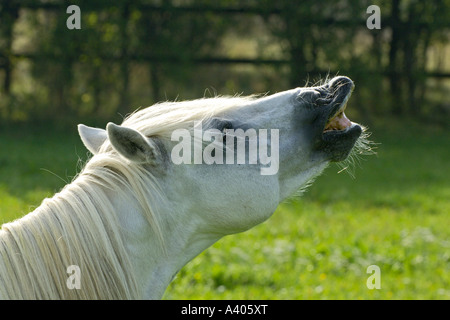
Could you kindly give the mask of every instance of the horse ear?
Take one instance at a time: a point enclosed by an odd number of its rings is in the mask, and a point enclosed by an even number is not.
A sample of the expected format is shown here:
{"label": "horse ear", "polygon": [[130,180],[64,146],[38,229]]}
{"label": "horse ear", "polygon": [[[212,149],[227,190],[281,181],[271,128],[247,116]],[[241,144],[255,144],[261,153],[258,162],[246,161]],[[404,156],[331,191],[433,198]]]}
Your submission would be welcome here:
{"label": "horse ear", "polygon": [[116,124],[110,122],[107,125],[106,129],[108,137],[113,147],[124,157],[132,162],[141,163],[154,163],[159,155],[158,148],[152,142],[137,131],[133,129],[116,125]]}
{"label": "horse ear", "polygon": [[78,131],[81,139],[86,148],[93,154],[97,154],[102,144],[106,141],[107,137],[106,130],[102,129],[90,127],[79,123],[78,127]]}

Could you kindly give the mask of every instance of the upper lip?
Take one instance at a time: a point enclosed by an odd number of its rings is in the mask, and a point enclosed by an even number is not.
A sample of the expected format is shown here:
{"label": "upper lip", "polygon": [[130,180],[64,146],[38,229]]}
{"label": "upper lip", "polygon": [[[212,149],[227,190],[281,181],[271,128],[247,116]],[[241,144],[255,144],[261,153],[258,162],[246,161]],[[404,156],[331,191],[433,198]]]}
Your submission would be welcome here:
{"label": "upper lip", "polygon": [[323,130],[324,133],[328,131],[339,130],[344,130],[351,126],[352,122],[345,116],[344,112],[347,106],[348,101],[354,88],[353,82],[348,77],[340,77],[332,79],[326,86],[326,102],[330,101],[324,109],[324,117]]}

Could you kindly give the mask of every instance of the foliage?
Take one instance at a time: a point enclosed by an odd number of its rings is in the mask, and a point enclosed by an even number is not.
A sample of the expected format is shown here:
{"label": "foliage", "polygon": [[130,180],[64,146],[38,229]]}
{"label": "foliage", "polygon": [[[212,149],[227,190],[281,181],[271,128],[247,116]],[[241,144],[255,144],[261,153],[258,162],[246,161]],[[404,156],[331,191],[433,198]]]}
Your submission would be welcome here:
{"label": "foliage", "polygon": [[[66,26],[68,1],[27,0],[23,1],[8,1],[0,5],[0,118],[6,121],[71,121],[82,118],[104,120],[162,100],[198,98],[208,89],[217,94],[248,94],[282,90],[337,73],[348,75],[363,89],[358,97],[361,107],[361,116],[367,119],[387,114],[407,114],[439,120],[448,115],[448,83],[449,65],[445,57],[449,39],[450,0],[419,1],[415,0],[378,1],[381,11],[382,30],[368,30],[366,25],[368,1],[289,1],[187,0],[181,1],[135,0],[105,1],[78,0],[77,4],[81,9],[82,30],[69,30]],[[384,99],[382,105],[378,102],[381,95]]]}

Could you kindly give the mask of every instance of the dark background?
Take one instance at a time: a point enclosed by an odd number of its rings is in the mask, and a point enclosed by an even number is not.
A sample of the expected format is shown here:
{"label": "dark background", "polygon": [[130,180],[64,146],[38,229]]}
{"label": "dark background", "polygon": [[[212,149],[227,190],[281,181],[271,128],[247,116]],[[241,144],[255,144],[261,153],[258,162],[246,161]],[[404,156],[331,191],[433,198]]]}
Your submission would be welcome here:
{"label": "dark background", "polygon": [[[145,107],[159,101],[192,99],[207,96],[274,92],[311,84],[328,76],[347,75],[355,81],[356,88],[349,112],[354,119],[369,124],[384,118],[412,118],[440,125],[448,123],[450,108],[450,9],[450,1],[430,0],[357,1],[343,0],[307,1],[169,0],[94,0],[73,1],[51,0],[0,0],[0,120],[4,123],[51,123],[62,126],[85,121],[104,124],[106,120],[120,121],[123,116],[139,107]],[[373,3],[381,8],[381,30],[369,30],[366,25],[369,15],[365,10]],[[65,10],[74,3],[81,8],[81,30],[69,30],[65,24],[70,15]]]}

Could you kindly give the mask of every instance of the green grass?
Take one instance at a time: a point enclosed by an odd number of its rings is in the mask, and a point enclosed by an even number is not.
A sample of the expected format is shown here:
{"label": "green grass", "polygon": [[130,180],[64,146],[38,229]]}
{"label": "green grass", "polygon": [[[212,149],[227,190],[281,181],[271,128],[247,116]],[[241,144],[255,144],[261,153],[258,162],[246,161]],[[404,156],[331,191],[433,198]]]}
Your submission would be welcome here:
{"label": "green grass", "polygon": [[[385,124],[375,127],[372,139],[380,143],[377,156],[365,157],[354,170],[355,179],[332,164],[326,171],[300,199],[281,205],[269,220],[247,232],[226,237],[204,252],[183,268],[166,291],[164,299],[450,299],[450,156],[448,132],[443,129],[424,128],[414,125]],[[65,184],[57,175],[68,181],[76,173],[78,156],[85,158],[86,152],[76,136],[76,127],[68,134],[15,129],[2,131],[0,137],[0,222],[5,222],[23,215],[39,204],[43,198],[51,195]],[[381,271],[381,289],[368,290],[366,284],[369,275],[366,271],[369,265],[378,265]],[[51,170],[53,174],[40,168]]]}
{"label": "green grass", "polygon": [[47,129],[29,128],[22,130],[25,128],[3,127],[0,131],[0,224],[23,216],[35,208],[46,197],[51,196],[72,179],[77,170],[79,156],[85,159],[87,152],[78,138],[75,125],[70,135],[60,131],[53,132]]}

